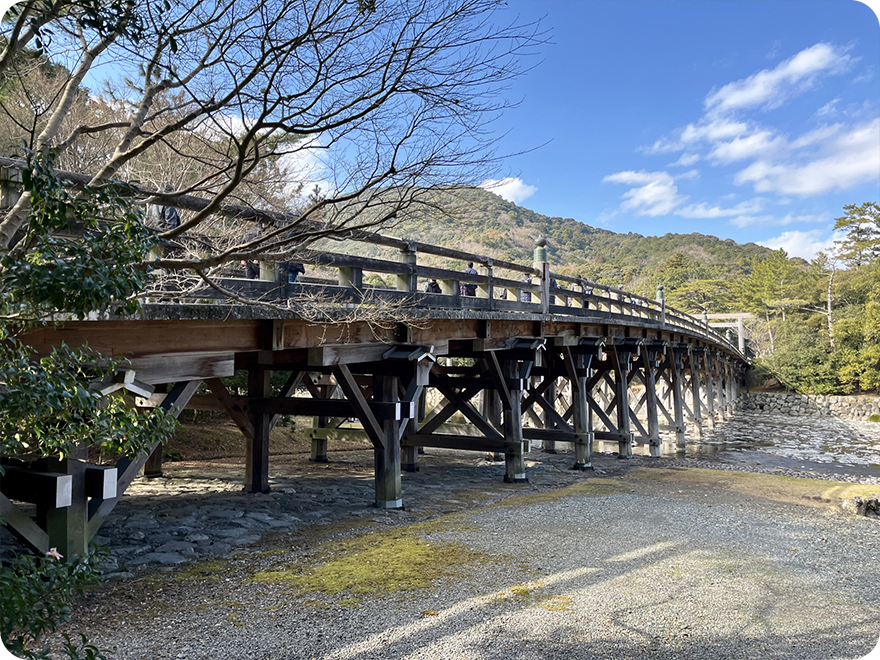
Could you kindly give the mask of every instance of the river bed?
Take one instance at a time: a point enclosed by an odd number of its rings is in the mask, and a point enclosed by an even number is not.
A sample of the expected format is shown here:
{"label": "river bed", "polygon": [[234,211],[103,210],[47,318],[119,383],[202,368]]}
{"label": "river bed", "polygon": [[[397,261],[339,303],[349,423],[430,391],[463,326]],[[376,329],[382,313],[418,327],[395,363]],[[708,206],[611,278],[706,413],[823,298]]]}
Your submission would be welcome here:
{"label": "river bed", "polygon": [[[685,458],[711,459],[726,463],[766,467],[815,470],[825,472],[880,477],[880,423],[827,417],[795,416],[738,411],[732,418],[725,422],[718,422],[714,430],[703,425],[703,438],[697,438],[693,426],[688,426]],[[663,455],[682,456],[674,444],[674,434],[663,431]],[[647,447],[640,446],[637,453],[647,454]]]}

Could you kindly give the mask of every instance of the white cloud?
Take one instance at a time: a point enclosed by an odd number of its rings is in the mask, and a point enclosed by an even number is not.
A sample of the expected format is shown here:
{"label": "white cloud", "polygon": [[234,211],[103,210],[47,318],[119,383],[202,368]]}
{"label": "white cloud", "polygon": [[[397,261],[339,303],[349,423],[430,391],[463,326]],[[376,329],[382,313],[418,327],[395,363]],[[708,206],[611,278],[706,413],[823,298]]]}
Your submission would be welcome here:
{"label": "white cloud", "polygon": [[838,110],[835,106],[839,103],[840,99],[839,98],[835,98],[830,101],[817,110],[815,114],[816,117],[832,116],[838,114]]}
{"label": "white cloud", "polygon": [[[637,186],[632,188],[623,195],[624,201],[621,205],[620,209],[632,211],[639,215],[657,216],[668,214],[687,199],[687,196],[680,196],[675,185],[675,178],[665,172],[647,172],[643,170],[639,172],[631,171],[624,171],[604,177],[603,182],[609,182]],[[692,176],[693,171],[685,174]]]}
{"label": "white cloud", "polygon": [[742,228],[755,225],[770,226],[785,226],[797,223],[810,223],[829,222],[831,218],[830,214],[825,213],[817,215],[800,215],[788,214],[782,218],[771,215],[762,215],[758,216],[750,215],[746,215],[734,217],[730,220],[730,224]]}
{"label": "white cloud", "polygon": [[761,198],[754,198],[754,199],[743,202],[731,208],[725,209],[718,207],[709,207],[704,203],[694,205],[690,205],[675,212],[675,214],[688,219],[710,219],[737,216],[759,212],[764,207],[764,200]]}
{"label": "white cloud", "polygon": [[727,163],[747,159],[770,152],[776,152],[785,145],[785,138],[774,136],[770,130],[759,130],[745,137],[739,137],[729,142],[719,142],[709,154],[710,159],[722,163]]}
{"label": "white cloud", "polygon": [[819,251],[828,251],[833,245],[833,235],[826,236],[823,230],[816,229],[808,231],[786,231],[776,237],[762,241],[755,241],[759,244],[774,249],[784,249],[789,256],[796,256],[808,260],[813,259]]}
{"label": "white cloud", "polygon": [[841,49],[826,43],[819,43],[809,48],[805,49],[781,63],[774,69],[765,69],[744,79],[727,84],[720,89],[709,94],[704,101],[704,106],[709,113],[717,115],[740,109],[760,107],[777,108],[790,98],[812,87],[821,73],[829,75],[846,71],[854,60]]}
{"label": "white cloud", "polygon": [[698,154],[684,153],[678,160],[668,165],[670,167],[682,166],[683,167],[689,166],[699,161],[700,157]]}
{"label": "white cloud", "polygon": [[539,188],[525,183],[519,178],[508,177],[500,180],[486,180],[481,183],[479,187],[494,193],[506,200],[517,204],[527,199],[536,193]]}
{"label": "white cloud", "polygon": [[736,174],[734,181],[738,185],[752,182],[755,192],[772,192],[803,197],[819,195],[835,190],[846,190],[860,184],[880,181],[880,118],[873,121],[859,125],[823,145],[820,157],[804,164],[794,163],[775,164],[767,160],[759,160]]}

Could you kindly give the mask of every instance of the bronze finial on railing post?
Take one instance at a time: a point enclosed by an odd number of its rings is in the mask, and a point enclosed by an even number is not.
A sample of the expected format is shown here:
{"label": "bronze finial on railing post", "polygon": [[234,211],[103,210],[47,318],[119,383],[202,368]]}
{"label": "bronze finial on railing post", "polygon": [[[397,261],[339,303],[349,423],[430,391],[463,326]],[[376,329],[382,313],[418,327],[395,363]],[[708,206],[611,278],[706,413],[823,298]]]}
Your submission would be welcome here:
{"label": "bronze finial on railing post", "polygon": [[550,285],[549,264],[547,260],[547,243],[545,238],[539,237],[535,243],[533,266],[540,274],[540,298],[542,314],[549,314],[549,289]]}

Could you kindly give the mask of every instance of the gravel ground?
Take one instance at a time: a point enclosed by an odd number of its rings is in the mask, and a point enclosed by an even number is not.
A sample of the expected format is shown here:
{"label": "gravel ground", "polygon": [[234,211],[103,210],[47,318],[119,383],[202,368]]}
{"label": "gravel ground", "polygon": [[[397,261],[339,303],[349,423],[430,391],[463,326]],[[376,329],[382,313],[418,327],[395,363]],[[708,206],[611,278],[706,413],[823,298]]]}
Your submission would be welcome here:
{"label": "gravel ground", "polygon": [[[275,535],[211,563],[142,569],[134,576],[111,581],[81,601],[68,632],[84,632],[113,658],[274,659],[360,660],[390,658],[443,660],[628,658],[849,660],[864,657],[878,642],[880,622],[880,520],[844,515],[838,501],[852,494],[853,484],[814,478],[797,482],[774,476],[693,469],[712,461],[637,458],[624,463],[609,455],[596,456],[595,472],[572,472],[568,455],[529,454],[529,485],[499,484],[497,467],[462,452],[431,450],[420,473],[404,477],[404,494],[421,487],[419,504],[406,511],[344,517]],[[306,592],[289,582],[269,583],[251,581],[256,572],[268,569],[305,575],[345,553],[323,544],[370,532],[379,540],[415,534],[435,547],[457,547],[462,559],[440,566],[396,556],[363,558],[387,569],[410,562],[418,571],[441,571],[425,588],[367,594]],[[752,465],[744,469],[755,474],[773,469]],[[432,488],[437,496],[429,503],[423,494]]]}

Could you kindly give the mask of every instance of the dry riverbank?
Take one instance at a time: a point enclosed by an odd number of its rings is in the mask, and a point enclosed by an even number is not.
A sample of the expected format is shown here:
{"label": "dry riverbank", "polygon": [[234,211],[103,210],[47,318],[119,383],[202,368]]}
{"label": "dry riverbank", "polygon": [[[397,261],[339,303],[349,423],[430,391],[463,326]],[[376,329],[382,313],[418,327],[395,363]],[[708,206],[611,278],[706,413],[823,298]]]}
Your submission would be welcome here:
{"label": "dry riverbank", "polygon": [[[606,454],[597,458],[597,472],[577,473],[566,469],[570,456],[530,453],[529,485],[500,484],[500,468],[465,452],[430,451],[420,473],[404,475],[405,512],[380,512],[353,501],[349,493],[369,487],[369,452],[337,453],[335,465],[315,466],[300,456],[277,462],[276,495],[250,498],[266,521],[282,515],[298,495],[307,497],[321,514],[287,531],[269,533],[220,557],[158,568],[150,564],[107,584],[81,601],[69,631],[83,632],[118,659],[151,657],[231,659],[368,658],[492,659],[513,658],[732,658],[853,659],[869,653],[880,635],[880,521],[843,514],[840,499],[880,491],[879,486],[726,471],[643,467],[679,464],[666,459],[621,462]],[[178,508],[209,503],[208,493],[198,494],[196,466],[171,466],[168,479],[140,484],[144,507],[169,497]],[[210,479],[238,478],[235,469],[214,464]],[[137,489],[125,506],[138,507]]]}

